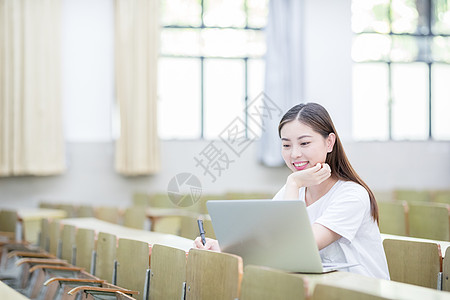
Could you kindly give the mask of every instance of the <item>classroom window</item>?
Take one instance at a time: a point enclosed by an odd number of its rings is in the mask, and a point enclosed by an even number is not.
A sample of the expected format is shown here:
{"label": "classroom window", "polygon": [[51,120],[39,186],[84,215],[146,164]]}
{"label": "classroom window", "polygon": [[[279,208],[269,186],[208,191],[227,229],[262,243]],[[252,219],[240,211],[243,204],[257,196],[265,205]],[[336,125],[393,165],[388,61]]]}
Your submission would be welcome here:
{"label": "classroom window", "polygon": [[366,1],[352,0],[352,29],[355,34],[352,47],[353,69],[353,134],[356,140],[450,140],[450,119],[446,113],[450,107],[450,89],[447,82],[450,77],[450,0],[384,0]]}
{"label": "classroom window", "polygon": [[268,0],[161,0],[162,23],[158,81],[158,117],[159,136],[163,139],[217,139],[220,133],[237,117],[247,120],[245,113],[246,103],[257,97],[263,89],[264,72],[265,36],[263,29],[266,24],[268,9]]}

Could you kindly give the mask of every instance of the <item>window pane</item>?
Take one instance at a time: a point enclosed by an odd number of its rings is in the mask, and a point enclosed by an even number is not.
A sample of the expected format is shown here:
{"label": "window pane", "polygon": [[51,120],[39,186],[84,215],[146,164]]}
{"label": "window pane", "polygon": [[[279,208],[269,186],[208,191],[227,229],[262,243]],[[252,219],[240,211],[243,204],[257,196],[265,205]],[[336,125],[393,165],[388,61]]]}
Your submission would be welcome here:
{"label": "window pane", "polygon": [[392,36],[392,47],[390,57],[391,61],[398,62],[409,62],[417,60],[428,61],[427,48],[427,37],[402,36]]}
{"label": "window pane", "polygon": [[[264,90],[265,66],[264,60],[260,59],[249,59],[248,62],[248,103],[250,103],[256,99]],[[257,136],[261,136],[262,132],[261,128],[258,126],[253,126],[249,125],[249,127]]]}
{"label": "window pane", "polygon": [[356,140],[388,140],[388,72],[387,65],[382,63],[366,63],[364,64],[355,64],[353,68],[353,135]]}
{"label": "window pane", "polygon": [[248,22],[248,26],[252,28],[261,28],[265,27],[267,23],[268,9],[268,0],[247,0]]}
{"label": "window pane", "polygon": [[406,0],[392,0],[391,5],[392,32],[397,33],[414,33],[418,32],[419,18],[419,13],[416,6],[416,1]]}
{"label": "window pane", "polygon": [[204,22],[206,26],[233,27],[245,27],[246,23],[246,17],[244,9],[244,0],[204,0]]}
{"label": "window pane", "polygon": [[174,58],[159,58],[159,74],[158,89],[159,93],[158,110],[158,124],[159,136],[164,139],[180,138],[189,139],[196,139],[200,137],[201,118],[200,91],[200,60],[196,59]]}
{"label": "window pane", "polygon": [[391,39],[388,35],[374,34],[360,34],[355,37],[353,43],[352,52],[352,56],[353,60],[357,62],[368,61],[377,61],[381,60],[384,61],[388,60],[391,46]]}
{"label": "window pane", "polygon": [[201,34],[202,40],[202,55],[206,56],[221,57],[241,57],[248,56],[261,57],[264,55],[266,47],[265,48],[264,32],[257,30],[222,29],[204,29]]}
{"label": "window pane", "polygon": [[161,52],[165,55],[195,56],[199,56],[200,52],[200,30],[196,29],[163,29],[161,32]]}
{"label": "window pane", "polygon": [[448,0],[434,0],[433,21],[432,29],[434,34],[450,34],[450,4]]}
{"label": "window pane", "polygon": [[446,37],[435,37],[433,38],[432,51],[432,58],[434,61],[450,63],[450,38]]}
{"label": "window pane", "polygon": [[389,0],[374,0],[372,1],[352,1],[352,28],[355,33],[367,32],[390,33],[389,20]]}
{"label": "window pane", "polygon": [[243,60],[217,59],[205,59],[204,65],[205,73],[204,115],[204,137],[207,139],[218,139],[221,132],[226,129],[229,124],[237,117],[244,118],[244,64]]}
{"label": "window pane", "polygon": [[432,73],[433,82],[432,85],[432,130],[433,138],[438,139],[446,140],[450,140],[450,119],[448,115],[450,108],[450,90],[448,81],[450,77],[450,65],[444,64],[433,64]]}
{"label": "window pane", "polygon": [[413,63],[409,64],[392,64],[392,90],[393,94],[392,117],[392,135],[393,139],[412,139],[410,140],[425,139],[428,137],[428,68],[426,64],[422,63]]}
{"label": "window pane", "polygon": [[170,25],[193,26],[201,26],[201,3],[197,0],[161,0],[161,21],[162,25]]}

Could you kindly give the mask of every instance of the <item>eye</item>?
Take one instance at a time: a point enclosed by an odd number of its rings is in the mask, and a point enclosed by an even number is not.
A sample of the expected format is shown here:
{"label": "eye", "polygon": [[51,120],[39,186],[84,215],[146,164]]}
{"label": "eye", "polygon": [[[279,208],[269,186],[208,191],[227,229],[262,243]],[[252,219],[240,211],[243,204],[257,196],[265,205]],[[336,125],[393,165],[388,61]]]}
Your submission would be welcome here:
{"label": "eye", "polygon": [[299,145],[304,146],[306,146],[310,144],[310,142],[303,142]]}
{"label": "eye", "polygon": [[291,146],[287,144],[283,144],[282,147],[284,148],[288,148]]}

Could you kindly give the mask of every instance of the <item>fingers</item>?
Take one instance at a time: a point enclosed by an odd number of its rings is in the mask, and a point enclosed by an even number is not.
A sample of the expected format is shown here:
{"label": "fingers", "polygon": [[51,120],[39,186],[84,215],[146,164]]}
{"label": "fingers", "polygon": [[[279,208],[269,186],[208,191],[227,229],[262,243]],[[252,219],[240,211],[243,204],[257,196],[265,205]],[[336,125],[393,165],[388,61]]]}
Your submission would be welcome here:
{"label": "fingers", "polygon": [[220,248],[217,240],[208,238],[206,238],[206,242],[205,245],[203,245],[200,237],[197,237],[194,241],[194,248],[199,249],[216,251],[220,251]]}

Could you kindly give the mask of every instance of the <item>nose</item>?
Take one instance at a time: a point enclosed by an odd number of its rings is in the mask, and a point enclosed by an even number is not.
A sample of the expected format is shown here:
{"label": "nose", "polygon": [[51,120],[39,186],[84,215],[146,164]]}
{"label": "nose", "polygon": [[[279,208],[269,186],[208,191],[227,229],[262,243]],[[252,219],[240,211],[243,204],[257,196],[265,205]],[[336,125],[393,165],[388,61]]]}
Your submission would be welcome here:
{"label": "nose", "polygon": [[292,148],[291,154],[291,158],[294,159],[298,158],[302,156],[301,148],[299,146],[295,145]]}

